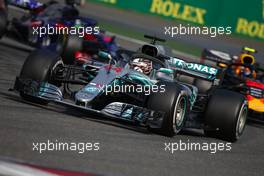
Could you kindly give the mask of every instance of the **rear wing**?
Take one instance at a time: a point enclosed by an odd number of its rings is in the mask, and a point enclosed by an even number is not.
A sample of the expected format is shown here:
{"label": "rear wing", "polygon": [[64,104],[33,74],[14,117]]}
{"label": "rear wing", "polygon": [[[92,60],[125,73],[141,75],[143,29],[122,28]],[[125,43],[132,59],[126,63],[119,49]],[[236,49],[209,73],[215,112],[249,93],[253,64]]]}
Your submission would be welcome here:
{"label": "rear wing", "polygon": [[176,58],[171,57],[170,61],[169,59],[169,64],[171,68],[172,69],[177,73],[186,75],[198,78],[203,79],[210,81],[214,81],[216,79],[219,72],[220,71],[216,68],[206,65],[198,63],[195,63],[187,62],[183,60]]}

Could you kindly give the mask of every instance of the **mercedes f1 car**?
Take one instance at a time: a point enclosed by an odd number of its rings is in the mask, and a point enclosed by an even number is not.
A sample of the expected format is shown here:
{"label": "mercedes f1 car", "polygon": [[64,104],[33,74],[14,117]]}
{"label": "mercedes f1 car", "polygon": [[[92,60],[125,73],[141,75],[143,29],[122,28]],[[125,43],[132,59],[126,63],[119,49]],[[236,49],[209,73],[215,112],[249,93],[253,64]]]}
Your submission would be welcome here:
{"label": "mercedes f1 car", "polygon": [[[180,59],[171,57],[165,55],[163,50],[158,47],[155,42],[160,39],[153,37],[153,42],[142,46],[138,51],[131,55],[126,65],[121,67],[109,53],[100,52],[99,55],[102,59],[106,59],[109,62],[100,66],[96,66],[92,64],[83,64],[82,66],[70,65],[65,65],[62,61],[60,56],[49,51],[43,50],[38,50],[29,55],[22,68],[20,75],[16,78],[14,89],[26,100],[42,104],[55,103],[84,110],[88,113],[93,113],[104,117],[118,119],[130,122],[136,125],[144,126],[157,133],[168,136],[172,136],[178,133],[185,128],[196,128],[203,129],[206,135],[234,142],[243,134],[244,129],[247,116],[248,107],[247,102],[244,96],[238,93],[228,90],[220,89],[220,74],[218,69],[201,64],[195,63],[188,63]],[[204,84],[209,85],[207,88],[200,89]],[[190,80],[196,81],[194,85],[189,83]],[[81,86],[76,89],[76,85]],[[115,91],[116,86],[118,90]]]}
{"label": "mercedes f1 car", "polygon": [[230,54],[214,50],[205,49],[202,54],[201,62],[208,61],[222,69],[226,70],[225,76],[223,80],[223,85],[227,88],[241,93],[246,96],[249,103],[250,116],[252,120],[264,122],[264,94],[263,69],[263,65],[259,63],[256,63],[253,53],[257,51],[251,48],[245,47],[239,56],[231,56]]}

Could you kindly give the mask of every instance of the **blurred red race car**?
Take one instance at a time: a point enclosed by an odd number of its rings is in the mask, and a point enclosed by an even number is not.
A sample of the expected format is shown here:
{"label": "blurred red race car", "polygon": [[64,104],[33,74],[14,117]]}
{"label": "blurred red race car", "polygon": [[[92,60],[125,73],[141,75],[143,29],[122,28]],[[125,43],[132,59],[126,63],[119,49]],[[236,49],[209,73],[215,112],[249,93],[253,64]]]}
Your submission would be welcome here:
{"label": "blurred red race car", "polygon": [[244,47],[241,52],[238,56],[231,56],[230,54],[219,51],[213,50],[204,49],[201,56],[201,62],[206,62],[211,65],[217,66],[222,69],[225,70],[224,81],[223,85],[245,95],[248,101],[250,113],[250,118],[255,121],[259,121],[264,122],[264,94],[263,65],[257,63],[253,54],[257,51],[255,49]]}

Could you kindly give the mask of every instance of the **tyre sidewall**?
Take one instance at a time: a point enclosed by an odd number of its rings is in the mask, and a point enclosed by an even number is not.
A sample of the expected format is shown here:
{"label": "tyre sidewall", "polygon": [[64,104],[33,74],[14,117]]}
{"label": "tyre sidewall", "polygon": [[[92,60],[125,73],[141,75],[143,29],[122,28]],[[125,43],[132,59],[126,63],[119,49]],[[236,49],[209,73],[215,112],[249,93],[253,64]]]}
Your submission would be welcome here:
{"label": "tyre sidewall", "polygon": [[[30,79],[36,81],[41,81],[54,83],[50,81],[52,81],[52,77],[51,73],[55,66],[63,62],[62,61],[58,55],[47,50],[36,50],[30,54],[24,63],[22,69],[21,68],[20,78],[25,79]],[[40,98],[25,94],[22,90],[20,94],[21,97],[26,100],[34,103],[46,105],[49,102]]]}
{"label": "tyre sidewall", "polygon": [[[147,108],[151,109],[152,110],[161,111],[165,113],[161,128],[155,131],[157,132],[167,136],[172,136],[180,132],[181,130],[184,126],[186,119],[186,112],[188,108],[187,94],[184,90],[182,86],[174,82],[169,82],[161,81],[157,83],[158,86],[163,85],[165,85],[165,92],[161,93],[161,92],[156,93],[152,93],[149,97],[147,101]],[[174,124],[175,119],[174,118],[175,108],[177,104],[183,97],[186,103],[186,105],[185,110],[182,122],[179,126]]]}
{"label": "tyre sidewall", "polygon": [[47,81],[47,82],[52,79],[50,77],[51,75],[51,71],[56,64],[61,61],[60,57],[55,53],[52,52],[48,50],[36,50],[29,55],[26,61],[25,61],[21,70],[20,76],[21,78],[30,79],[37,81]]}
{"label": "tyre sidewall", "polygon": [[[225,139],[229,141],[235,141],[242,135],[244,128],[240,134],[237,134],[237,127],[239,115],[243,107],[247,108],[247,102],[244,97],[244,96],[238,93],[229,91],[227,90],[216,90],[213,94],[209,101],[205,115],[205,124],[211,128],[216,129],[218,134],[215,136]],[[214,133],[213,131],[211,134]]]}

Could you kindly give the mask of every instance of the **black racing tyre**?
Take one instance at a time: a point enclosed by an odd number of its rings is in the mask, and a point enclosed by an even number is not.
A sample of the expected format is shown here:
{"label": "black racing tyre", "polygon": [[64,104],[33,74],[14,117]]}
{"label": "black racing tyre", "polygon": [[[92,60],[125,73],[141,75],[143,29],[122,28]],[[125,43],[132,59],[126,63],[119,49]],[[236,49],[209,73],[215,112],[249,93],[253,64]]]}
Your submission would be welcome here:
{"label": "black racing tyre", "polygon": [[155,132],[163,135],[171,137],[180,132],[183,128],[187,118],[187,113],[189,108],[188,97],[182,86],[174,82],[169,82],[161,81],[156,84],[159,86],[164,85],[164,87],[165,91],[163,92],[151,93],[147,101],[147,108],[152,110],[165,112],[164,118],[162,123],[161,128],[155,129],[150,129]]}
{"label": "black racing tyre", "polygon": [[80,51],[83,49],[83,39],[77,35],[68,35],[64,46],[63,47],[62,55],[62,59],[65,64],[70,64],[70,65],[74,64],[75,56],[75,52]]}
{"label": "black racing tyre", "polygon": [[7,15],[5,11],[0,9],[0,38],[6,33],[7,23]]}
{"label": "black racing tyre", "polygon": [[205,115],[205,125],[215,130],[204,130],[205,134],[210,137],[219,138],[230,142],[234,142],[239,139],[239,138],[243,133],[245,126],[247,118],[248,110],[248,105],[246,100],[244,96],[238,93],[227,90],[220,89],[215,91],[209,101]]}
{"label": "black racing tyre", "polygon": [[[42,81],[49,82],[55,84],[53,81],[51,73],[52,69],[59,63],[63,63],[62,62],[59,56],[59,55],[48,50],[36,50],[31,53],[26,60],[23,65],[20,74],[20,78],[25,79],[31,79],[37,81]],[[46,101],[42,101],[34,97],[29,96],[24,94],[21,92],[20,94],[22,98],[23,98],[29,101],[34,102],[45,104],[47,103]]]}

